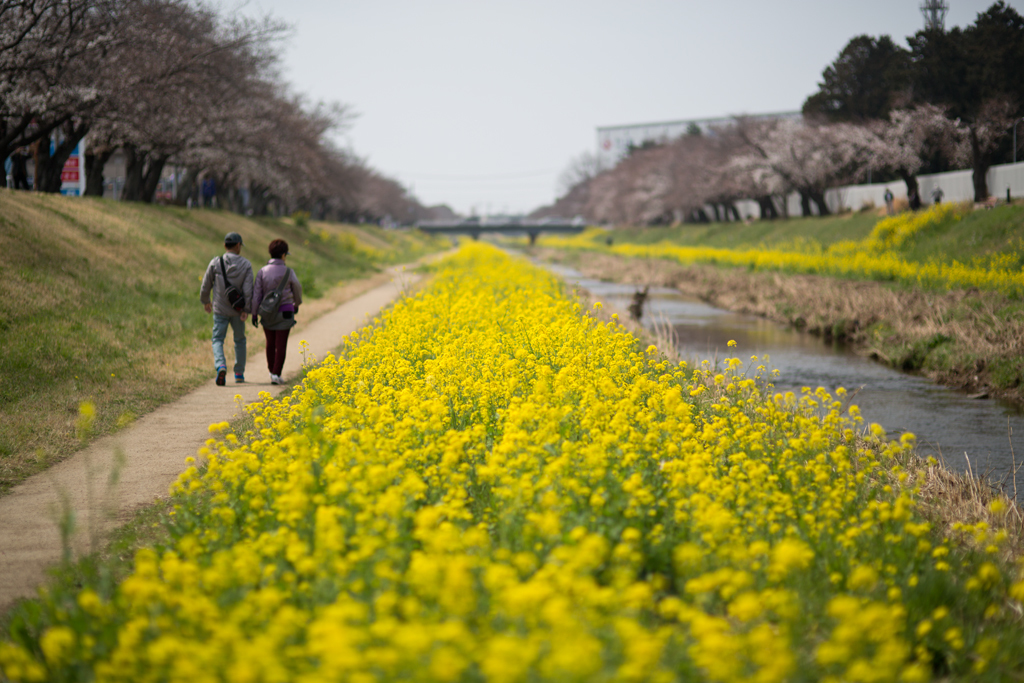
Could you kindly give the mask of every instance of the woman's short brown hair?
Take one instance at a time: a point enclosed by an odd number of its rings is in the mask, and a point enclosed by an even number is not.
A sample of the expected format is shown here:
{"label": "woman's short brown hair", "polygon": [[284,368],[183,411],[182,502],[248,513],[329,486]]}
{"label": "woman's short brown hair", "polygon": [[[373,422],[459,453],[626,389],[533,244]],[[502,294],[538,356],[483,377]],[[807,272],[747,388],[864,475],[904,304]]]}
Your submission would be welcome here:
{"label": "woman's short brown hair", "polygon": [[283,256],[288,254],[289,250],[289,245],[284,239],[276,239],[271,241],[268,248],[269,253],[272,258],[280,258]]}

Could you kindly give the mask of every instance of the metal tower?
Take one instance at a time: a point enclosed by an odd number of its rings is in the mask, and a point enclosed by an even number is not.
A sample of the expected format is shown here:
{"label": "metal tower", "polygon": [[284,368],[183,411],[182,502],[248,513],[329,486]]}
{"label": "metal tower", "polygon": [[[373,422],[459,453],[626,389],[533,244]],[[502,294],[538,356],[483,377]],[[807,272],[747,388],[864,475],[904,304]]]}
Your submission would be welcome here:
{"label": "metal tower", "polygon": [[949,8],[945,0],[924,0],[920,8],[925,18],[925,30],[937,29],[944,32],[944,18]]}

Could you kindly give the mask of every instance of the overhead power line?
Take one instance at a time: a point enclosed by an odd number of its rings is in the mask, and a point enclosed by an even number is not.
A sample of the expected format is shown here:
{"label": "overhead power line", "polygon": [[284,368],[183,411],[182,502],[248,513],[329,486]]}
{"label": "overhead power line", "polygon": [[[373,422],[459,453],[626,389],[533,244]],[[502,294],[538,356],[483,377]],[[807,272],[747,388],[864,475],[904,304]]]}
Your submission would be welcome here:
{"label": "overhead power line", "polygon": [[398,172],[401,177],[417,180],[440,180],[460,182],[489,182],[501,180],[511,180],[533,178],[557,173],[560,169],[547,169],[535,171],[500,174],[480,174],[462,175],[407,173]]}

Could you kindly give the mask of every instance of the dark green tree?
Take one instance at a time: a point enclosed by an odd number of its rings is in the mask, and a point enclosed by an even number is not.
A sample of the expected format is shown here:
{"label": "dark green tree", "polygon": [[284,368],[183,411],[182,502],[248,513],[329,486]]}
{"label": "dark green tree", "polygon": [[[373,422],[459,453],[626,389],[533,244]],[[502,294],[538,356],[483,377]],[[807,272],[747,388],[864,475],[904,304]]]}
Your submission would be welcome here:
{"label": "dark green tree", "polygon": [[908,100],[911,83],[910,54],[906,50],[895,44],[889,36],[874,37],[862,35],[851,39],[833,63],[824,70],[818,92],[810,96],[803,105],[803,114],[810,118],[823,118],[829,121],[861,121],[884,118],[890,110],[903,104]]}
{"label": "dark green tree", "polygon": [[1013,124],[1021,115],[1024,94],[1024,18],[1001,0],[978,16],[974,24],[964,29],[955,28],[948,32],[933,30],[921,31],[909,39],[913,69],[913,95],[915,100],[947,107],[950,116],[958,118],[967,126],[969,147],[965,156],[972,168],[976,201],[984,201],[989,195],[986,176]]}
{"label": "dark green tree", "polygon": [[639,144],[637,144],[630,142],[627,147],[627,156],[637,153],[660,147],[663,143],[659,141],[647,139],[649,140],[644,140]]}

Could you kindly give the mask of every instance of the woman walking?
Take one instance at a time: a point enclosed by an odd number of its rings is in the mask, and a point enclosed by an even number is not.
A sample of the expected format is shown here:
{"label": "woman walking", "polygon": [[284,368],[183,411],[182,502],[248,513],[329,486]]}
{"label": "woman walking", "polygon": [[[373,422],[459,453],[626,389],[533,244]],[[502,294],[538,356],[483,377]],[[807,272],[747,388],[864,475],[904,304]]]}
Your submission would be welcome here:
{"label": "woman walking", "polygon": [[[281,375],[285,358],[288,336],[302,301],[302,287],[293,270],[286,265],[285,258],[290,250],[287,242],[281,239],[275,239],[269,245],[268,250],[271,257],[267,265],[260,269],[255,279],[252,304],[254,327],[258,324],[257,311],[263,316],[267,361],[272,384],[282,384]],[[275,292],[279,292],[277,310],[271,313],[261,312],[261,305],[265,299],[273,300]]]}

